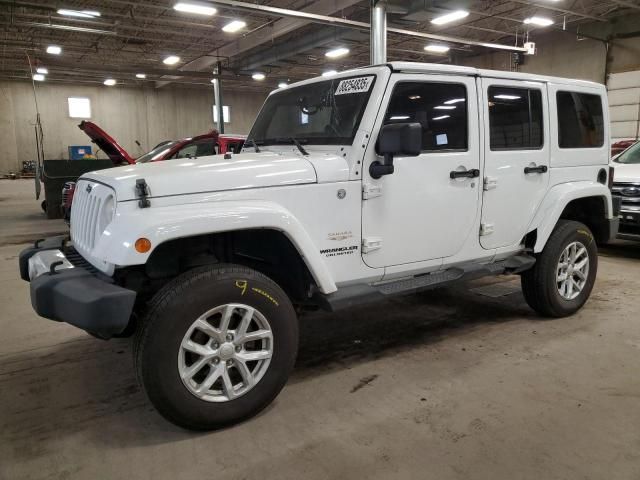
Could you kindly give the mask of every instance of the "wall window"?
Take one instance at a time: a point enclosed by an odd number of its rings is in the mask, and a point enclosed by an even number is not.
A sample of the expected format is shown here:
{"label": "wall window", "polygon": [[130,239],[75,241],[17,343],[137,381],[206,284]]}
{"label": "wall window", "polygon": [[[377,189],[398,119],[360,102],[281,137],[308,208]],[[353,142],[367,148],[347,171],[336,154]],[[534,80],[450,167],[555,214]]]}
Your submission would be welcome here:
{"label": "wall window", "polygon": [[604,143],[604,126],[602,104],[600,95],[561,91],[556,93],[556,99],[558,115],[558,139],[560,148],[594,148],[601,147]]}
{"label": "wall window", "polygon": [[91,118],[91,106],[90,99],[85,97],[68,97],[68,106],[69,116],[72,118],[81,118],[86,119]]}
{"label": "wall window", "polygon": [[385,124],[408,122],[416,122],[422,125],[422,151],[457,150],[466,150],[468,145],[467,94],[465,86],[460,84],[440,83],[405,82],[397,84],[393,92],[384,121]]}
{"label": "wall window", "polygon": [[[224,106],[223,104],[223,117],[224,123],[230,123],[230,110],[229,106]],[[215,105],[213,105],[213,119],[214,123],[218,123],[218,111]]]}
{"label": "wall window", "polygon": [[541,90],[532,89],[492,86],[488,88],[490,129],[490,150],[521,149],[537,149],[543,147],[543,115]]}

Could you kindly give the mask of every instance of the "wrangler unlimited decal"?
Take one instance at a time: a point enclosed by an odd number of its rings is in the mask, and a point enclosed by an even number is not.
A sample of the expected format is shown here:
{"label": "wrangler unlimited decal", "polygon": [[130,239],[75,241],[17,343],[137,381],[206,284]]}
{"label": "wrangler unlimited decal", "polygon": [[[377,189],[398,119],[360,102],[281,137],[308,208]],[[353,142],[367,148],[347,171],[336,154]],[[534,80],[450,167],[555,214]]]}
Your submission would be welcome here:
{"label": "wrangler unlimited decal", "polygon": [[332,257],[336,256],[349,255],[353,253],[359,249],[357,245],[352,246],[343,247],[339,247],[333,248],[320,250],[320,254],[324,255],[327,257]]}

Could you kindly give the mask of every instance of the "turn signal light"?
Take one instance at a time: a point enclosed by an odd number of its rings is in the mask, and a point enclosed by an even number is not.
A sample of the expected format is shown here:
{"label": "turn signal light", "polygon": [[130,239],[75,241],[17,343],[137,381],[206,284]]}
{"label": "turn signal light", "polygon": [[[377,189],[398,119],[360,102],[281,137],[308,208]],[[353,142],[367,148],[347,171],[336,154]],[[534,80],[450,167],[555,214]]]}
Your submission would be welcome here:
{"label": "turn signal light", "polygon": [[146,253],[150,251],[151,249],[151,243],[149,239],[143,237],[138,239],[137,239],[135,243],[135,248],[137,252],[142,253]]}

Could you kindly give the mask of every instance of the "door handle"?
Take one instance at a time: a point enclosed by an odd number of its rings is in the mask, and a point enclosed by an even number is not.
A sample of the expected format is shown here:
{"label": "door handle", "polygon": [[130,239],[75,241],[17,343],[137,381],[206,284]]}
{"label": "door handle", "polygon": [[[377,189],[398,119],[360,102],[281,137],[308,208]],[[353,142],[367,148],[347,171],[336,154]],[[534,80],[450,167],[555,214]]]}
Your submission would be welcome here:
{"label": "door handle", "polygon": [[525,174],[536,173],[545,173],[548,171],[548,167],[545,165],[540,165],[542,166],[526,167],[524,168],[524,172]]}
{"label": "door handle", "polygon": [[477,169],[469,169],[471,170],[457,171],[451,171],[450,174],[450,178],[452,179],[463,178],[474,178],[479,177],[480,173],[481,172]]}

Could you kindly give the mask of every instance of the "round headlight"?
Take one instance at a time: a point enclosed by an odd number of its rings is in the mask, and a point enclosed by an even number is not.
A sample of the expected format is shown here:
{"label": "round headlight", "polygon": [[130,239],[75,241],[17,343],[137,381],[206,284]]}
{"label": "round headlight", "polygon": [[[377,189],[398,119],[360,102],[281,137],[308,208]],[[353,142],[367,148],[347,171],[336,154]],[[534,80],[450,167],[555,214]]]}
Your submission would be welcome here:
{"label": "round headlight", "polygon": [[109,195],[105,200],[100,212],[99,213],[98,226],[98,230],[101,234],[111,222],[115,215],[115,200],[113,195]]}

